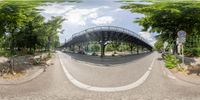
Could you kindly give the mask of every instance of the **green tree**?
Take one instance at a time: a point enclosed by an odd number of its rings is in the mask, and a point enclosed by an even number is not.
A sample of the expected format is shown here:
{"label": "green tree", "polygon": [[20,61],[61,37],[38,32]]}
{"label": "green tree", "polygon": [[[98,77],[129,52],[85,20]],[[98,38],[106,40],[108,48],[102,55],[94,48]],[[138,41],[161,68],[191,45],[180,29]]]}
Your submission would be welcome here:
{"label": "green tree", "polygon": [[134,4],[130,4],[121,8],[126,9],[131,9],[131,12],[135,12],[144,14],[145,16],[134,21],[138,23],[145,28],[142,29],[145,31],[146,31],[161,33],[157,36],[163,41],[167,41],[171,44],[175,44],[175,43],[177,36],[177,32],[181,30],[183,30],[187,32],[187,35],[191,35],[194,33],[199,34],[198,28],[200,27],[200,2],[156,2],[150,5]]}
{"label": "green tree", "polygon": [[46,26],[47,29],[46,29],[48,33],[47,36],[48,34],[48,50],[50,50],[50,48],[55,47],[55,42],[58,42],[58,38],[59,39],[57,34],[59,33],[59,29],[61,29],[62,24],[61,26],[62,22],[66,19],[64,19],[61,17],[52,17],[53,18],[46,23],[47,28]]}
{"label": "green tree", "polygon": [[114,53],[117,53],[115,52],[119,50],[120,42],[114,41],[112,43],[111,41],[112,48],[113,46]]}
{"label": "green tree", "polygon": [[[45,23],[45,18],[35,9],[35,5],[28,5],[26,1],[26,3],[22,2],[5,2],[1,4],[0,5],[0,42],[1,49],[3,46],[6,50],[11,52],[11,55],[17,54],[19,50],[20,51],[25,50],[30,52],[34,54],[37,49],[41,49],[45,48],[50,51],[50,47],[52,48],[59,45],[59,39],[58,35],[60,28],[61,30],[61,25],[64,20],[62,17],[53,17]],[[11,71],[13,74],[13,66],[11,66]],[[24,51],[23,54],[27,54]]]}
{"label": "green tree", "polygon": [[14,50],[15,44],[15,39],[16,35],[20,30],[20,28],[24,26],[24,23],[27,18],[26,15],[31,9],[25,9],[29,7],[22,6],[18,3],[5,3],[5,4],[1,6],[0,11],[0,20],[1,26],[0,24],[1,34],[3,35],[7,35],[5,36],[9,37],[10,43],[9,45],[12,52],[13,54]]}
{"label": "green tree", "polygon": [[107,44],[106,47],[106,51],[113,51],[114,49],[112,45],[113,44]]}
{"label": "green tree", "polygon": [[92,43],[91,45],[90,43],[90,47],[92,52],[96,52],[100,51],[100,45],[96,43]]}
{"label": "green tree", "polygon": [[5,40],[8,40],[4,43],[9,45],[12,52],[13,52],[15,48],[18,48],[18,50],[24,49],[24,48],[34,52],[38,48],[40,49],[44,47],[49,50],[51,46],[52,47],[55,47],[55,45],[59,45],[59,39],[57,34],[59,29],[61,28],[61,24],[64,20],[63,18],[59,17],[53,17],[47,22],[45,22],[45,18],[44,17],[40,15],[40,13],[31,6],[31,7],[26,6],[24,3],[18,2],[20,3],[4,3],[4,5],[1,5],[0,12],[0,24],[1,38],[2,36],[6,37]]}
{"label": "green tree", "polygon": [[161,51],[163,48],[163,41],[159,39],[155,42],[154,46],[157,51]]}

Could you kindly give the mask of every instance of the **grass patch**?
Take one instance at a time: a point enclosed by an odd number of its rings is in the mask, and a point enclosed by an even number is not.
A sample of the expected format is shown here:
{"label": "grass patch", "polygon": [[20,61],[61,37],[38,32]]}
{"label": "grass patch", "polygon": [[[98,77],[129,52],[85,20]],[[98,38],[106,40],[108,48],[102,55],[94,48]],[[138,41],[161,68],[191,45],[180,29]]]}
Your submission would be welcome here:
{"label": "grass patch", "polygon": [[10,51],[6,50],[8,51],[4,50],[0,50],[0,56],[10,57],[11,55]]}
{"label": "grass patch", "polygon": [[189,56],[190,57],[200,57],[200,47],[198,48],[186,48],[184,51],[185,55]]}

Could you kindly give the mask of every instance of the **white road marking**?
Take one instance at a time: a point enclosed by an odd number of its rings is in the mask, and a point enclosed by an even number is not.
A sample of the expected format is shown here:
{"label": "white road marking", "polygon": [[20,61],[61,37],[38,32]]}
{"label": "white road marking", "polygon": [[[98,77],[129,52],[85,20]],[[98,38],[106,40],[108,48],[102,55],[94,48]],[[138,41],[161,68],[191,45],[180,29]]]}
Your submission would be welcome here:
{"label": "white road marking", "polygon": [[[164,68],[163,66],[162,69],[165,76],[167,76],[168,78],[173,79],[175,80],[176,78],[175,76],[172,75],[170,72],[167,71],[168,69]],[[171,74],[171,75],[170,74]]]}
{"label": "white road marking", "polygon": [[139,86],[140,85],[147,79],[150,74],[154,64],[155,60],[155,57],[153,60],[150,66],[143,76],[135,82],[132,83],[124,86],[116,87],[98,87],[85,84],[75,79],[68,71],[61,60],[60,57],[61,52],[59,52],[59,58],[60,62],[65,74],[71,83],[72,83],[76,86],[80,88],[92,91],[105,92],[112,92],[123,91],[127,90],[132,89]]}
{"label": "white road marking", "polygon": [[168,77],[175,80],[177,78],[171,75],[167,75]]}

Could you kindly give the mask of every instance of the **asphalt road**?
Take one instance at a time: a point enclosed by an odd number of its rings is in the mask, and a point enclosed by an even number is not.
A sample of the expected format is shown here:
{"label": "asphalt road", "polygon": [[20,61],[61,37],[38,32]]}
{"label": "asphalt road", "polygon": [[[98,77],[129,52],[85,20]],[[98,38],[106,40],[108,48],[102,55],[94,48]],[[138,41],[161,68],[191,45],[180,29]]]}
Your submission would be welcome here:
{"label": "asphalt road", "polygon": [[[79,55],[77,54],[67,54],[59,52],[53,60],[54,65],[48,67],[46,72],[43,73],[37,78],[25,83],[17,85],[0,85],[0,100],[200,100],[200,86],[194,85],[170,78],[165,75],[163,71],[163,62],[160,58],[160,55],[155,52],[150,54],[146,54],[130,56],[126,57],[115,57],[113,60],[109,57],[104,58],[103,60],[97,57]],[[72,75],[74,79],[84,84],[103,88],[108,87],[118,87],[127,85],[133,83],[137,81],[149,70],[149,66],[153,65],[147,78],[141,84],[134,88],[122,91],[114,92],[104,92],[92,91],[80,88],[71,83],[65,74],[61,65],[60,61],[71,75]],[[155,60],[153,63],[153,58]]]}

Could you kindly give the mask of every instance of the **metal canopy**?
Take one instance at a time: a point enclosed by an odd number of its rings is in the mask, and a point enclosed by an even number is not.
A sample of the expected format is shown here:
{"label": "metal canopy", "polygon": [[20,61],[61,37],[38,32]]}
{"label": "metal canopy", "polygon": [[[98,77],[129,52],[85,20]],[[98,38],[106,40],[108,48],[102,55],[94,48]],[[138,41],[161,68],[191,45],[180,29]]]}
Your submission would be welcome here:
{"label": "metal canopy", "polygon": [[72,38],[69,39],[64,46],[68,46],[81,43],[93,41],[101,42],[102,41],[113,41],[124,42],[133,43],[139,45],[140,45],[147,48],[147,49],[152,50],[152,46],[149,43],[149,42],[139,35],[127,29],[119,27],[113,26],[97,26],[99,27],[94,27],[84,30],[73,35],[72,34]]}

